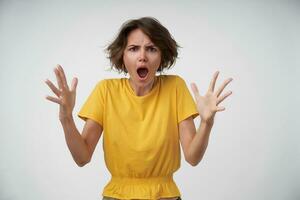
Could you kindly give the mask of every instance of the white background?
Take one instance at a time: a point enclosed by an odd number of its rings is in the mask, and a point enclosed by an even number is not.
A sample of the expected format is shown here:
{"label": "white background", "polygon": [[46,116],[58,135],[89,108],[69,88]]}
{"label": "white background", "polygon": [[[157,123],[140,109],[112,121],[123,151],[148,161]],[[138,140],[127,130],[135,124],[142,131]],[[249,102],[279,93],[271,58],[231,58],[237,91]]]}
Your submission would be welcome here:
{"label": "white background", "polygon": [[[45,95],[53,94],[43,81],[48,78],[56,83],[53,69],[57,63],[63,65],[69,81],[75,76],[79,79],[76,104],[74,115],[78,129],[82,131],[83,123],[76,115],[82,105],[97,82],[102,79],[123,76],[109,70],[109,62],[103,50],[106,45],[114,39],[122,23],[129,19],[146,16],[153,16],[166,26],[181,47],[176,66],[165,74],[178,74],[184,78],[188,86],[192,82],[196,82],[202,95],[206,91],[214,71],[221,70],[216,88],[229,76],[234,79],[224,91],[232,90],[233,94],[222,103],[226,110],[217,114],[205,156],[198,166],[192,168],[182,158],[182,166],[175,174],[175,180],[182,193],[183,199],[227,200],[293,200],[300,199],[300,178],[299,117],[299,85],[296,81],[300,74],[300,39],[300,1],[156,1],[58,1],[15,1],[1,0],[0,5],[0,85],[1,89],[0,192],[0,200],[45,200],[62,199],[66,200],[101,199],[102,190],[110,177],[103,161],[102,138],[99,142],[91,163],[82,168],[78,167],[73,160],[65,142],[63,131],[58,119],[58,105],[45,100]],[[199,126],[199,117],[195,122]]]}

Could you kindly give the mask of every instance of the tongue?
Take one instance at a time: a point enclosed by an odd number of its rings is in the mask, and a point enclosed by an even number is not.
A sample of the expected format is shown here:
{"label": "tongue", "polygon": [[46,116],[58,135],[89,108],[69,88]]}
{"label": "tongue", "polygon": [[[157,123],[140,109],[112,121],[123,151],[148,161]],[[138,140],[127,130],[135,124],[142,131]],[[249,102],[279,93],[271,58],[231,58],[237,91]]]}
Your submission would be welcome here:
{"label": "tongue", "polygon": [[138,75],[142,78],[146,77],[147,73],[148,73],[148,69],[146,68],[139,68],[137,71]]}

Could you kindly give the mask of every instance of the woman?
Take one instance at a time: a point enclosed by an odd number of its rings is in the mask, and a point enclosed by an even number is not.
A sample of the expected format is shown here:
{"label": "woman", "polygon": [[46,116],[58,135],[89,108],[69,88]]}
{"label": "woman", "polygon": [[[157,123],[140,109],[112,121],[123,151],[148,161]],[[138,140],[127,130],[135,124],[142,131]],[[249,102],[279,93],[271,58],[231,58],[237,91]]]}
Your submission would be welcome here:
{"label": "woman", "polygon": [[[131,20],[123,25],[117,37],[107,48],[112,67],[120,72],[129,73],[130,78],[108,79],[99,81],[77,115],[86,122],[81,135],[75,125],[72,114],[75,102],[76,90],[78,79],[74,78],[69,89],[63,69],[59,64],[54,70],[57,79],[59,90],[50,80],[45,81],[57,97],[46,96],[47,99],[60,105],[59,118],[64,130],[66,142],[75,162],[81,167],[90,162],[97,143],[103,131],[103,146],[106,165],[112,176],[111,180],[105,187],[103,193],[103,199],[150,199],[171,200],[180,199],[181,195],[173,179],[173,174],[180,166],[180,144],[181,144],[186,161],[193,166],[197,165],[202,158],[207,147],[210,131],[213,125],[215,113],[226,109],[217,105],[232,93],[221,94],[224,88],[232,79],[227,79],[218,90],[214,91],[215,83],[219,72],[215,73],[206,94],[201,97],[195,84],[191,85],[197,103],[195,103],[183,79],[176,75],[156,75],[157,72],[162,72],[165,68],[169,68],[176,62],[178,45],[166,28],[159,23],[156,19],[148,17]],[[200,113],[201,121],[200,126],[197,132],[193,120]]]}

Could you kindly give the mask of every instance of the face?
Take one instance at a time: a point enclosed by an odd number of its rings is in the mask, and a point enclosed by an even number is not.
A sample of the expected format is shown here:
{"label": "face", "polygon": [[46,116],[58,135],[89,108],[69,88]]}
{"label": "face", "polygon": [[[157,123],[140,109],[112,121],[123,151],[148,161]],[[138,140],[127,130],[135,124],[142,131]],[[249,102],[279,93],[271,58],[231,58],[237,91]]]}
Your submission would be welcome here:
{"label": "face", "polygon": [[135,29],[129,33],[127,40],[127,44],[124,51],[123,56],[123,61],[132,81],[139,87],[144,87],[151,83],[154,79],[156,72],[160,65],[161,61],[161,52],[157,46],[150,40],[150,38],[139,29]]}

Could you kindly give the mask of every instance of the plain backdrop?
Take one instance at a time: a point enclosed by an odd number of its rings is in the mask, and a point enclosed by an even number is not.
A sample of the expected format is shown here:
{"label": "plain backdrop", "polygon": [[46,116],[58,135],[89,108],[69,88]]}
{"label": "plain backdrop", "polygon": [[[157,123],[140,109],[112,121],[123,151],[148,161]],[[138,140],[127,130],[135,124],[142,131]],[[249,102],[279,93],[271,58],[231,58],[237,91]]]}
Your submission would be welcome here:
{"label": "plain backdrop", "polygon": [[[74,117],[77,127],[81,131],[84,124],[76,115],[89,94],[97,82],[105,78],[123,77],[123,75],[110,70],[110,64],[104,52],[105,46],[114,39],[122,23],[129,19],[150,16],[157,18],[171,33],[181,47],[176,65],[164,74],[177,74],[184,78],[190,90],[190,83],[196,82],[202,96],[206,91],[213,74],[218,69],[220,72],[216,87],[220,86],[225,79],[232,77],[233,81],[227,86],[224,92],[231,90],[233,94],[220,104],[227,109],[223,112],[217,113],[205,156],[198,166],[192,167],[182,159],[181,168],[175,173],[174,178],[182,194],[184,200],[200,199],[211,200],[296,200],[300,199],[300,147],[299,115],[300,89],[298,81],[300,73],[300,1],[160,1],[107,1],[101,0],[73,1],[18,1],[0,0],[0,88],[1,93],[0,186],[0,200],[51,200],[55,199],[74,200],[100,200],[103,188],[110,178],[103,159],[102,137],[98,144],[91,162],[82,168],[78,167],[73,160],[66,144],[63,131],[58,118],[58,105],[46,100],[44,96],[53,94],[44,82],[48,78],[56,84],[53,68],[59,63],[64,67],[69,83],[74,76],[79,79]],[[197,128],[201,119],[197,118],[195,121]]]}

